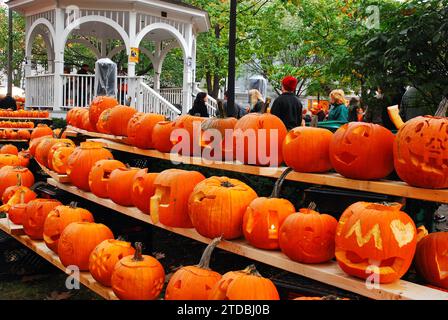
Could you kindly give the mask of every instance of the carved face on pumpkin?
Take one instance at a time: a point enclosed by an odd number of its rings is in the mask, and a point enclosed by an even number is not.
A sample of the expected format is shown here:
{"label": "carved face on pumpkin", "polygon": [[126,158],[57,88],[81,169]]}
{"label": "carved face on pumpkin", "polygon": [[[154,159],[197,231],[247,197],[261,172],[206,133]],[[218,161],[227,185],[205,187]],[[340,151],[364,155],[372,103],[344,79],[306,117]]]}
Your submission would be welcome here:
{"label": "carved face on pumpkin", "polygon": [[367,123],[356,122],[352,122],[343,126],[336,131],[330,144],[330,159],[333,166],[337,172],[346,177],[354,179],[370,180],[383,178],[390,174],[393,170],[393,149],[394,135],[387,129],[379,125]]}
{"label": "carved face on pumpkin", "polygon": [[380,283],[389,283],[400,279],[407,271],[412,261],[416,247],[416,228],[414,223],[408,215],[400,210],[402,205],[397,204],[387,205],[362,202],[358,202],[347,208],[341,217],[336,232],[336,257],[341,268],[348,274],[365,279],[375,272]]}
{"label": "carved face on pumpkin", "polygon": [[448,187],[448,119],[428,116],[424,117],[417,117],[407,122],[398,132],[396,141],[394,145],[394,157],[396,170],[401,179],[413,186],[428,188],[444,188]]}

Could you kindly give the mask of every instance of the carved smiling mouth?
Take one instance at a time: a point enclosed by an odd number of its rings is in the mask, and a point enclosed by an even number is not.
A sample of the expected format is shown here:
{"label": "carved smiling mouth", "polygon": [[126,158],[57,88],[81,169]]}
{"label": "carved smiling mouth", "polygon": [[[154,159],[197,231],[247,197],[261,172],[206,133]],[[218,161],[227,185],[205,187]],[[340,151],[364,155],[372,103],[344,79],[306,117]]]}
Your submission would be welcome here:
{"label": "carved smiling mouth", "polygon": [[371,259],[365,258],[361,258],[359,255],[352,251],[342,251],[335,253],[339,256],[338,259],[344,262],[344,264],[353,269],[355,269],[367,275],[372,273],[376,273],[382,276],[388,275],[397,273],[402,268],[404,261],[402,258],[396,257],[392,257],[379,261],[375,261]]}
{"label": "carved smiling mouth", "polygon": [[344,152],[336,156],[337,159],[347,165],[349,165],[353,163],[358,157],[352,154],[353,153],[346,152]]}
{"label": "carved smiling mouth", "polygon": [[448,169],[448,158],[444,159],[440,159],[441,152],[437,150],[429,150],[425,155],[421,155],[409,150],[410,155],[411,157],[411,161],[414,166],[422,166],[423,171],[432,172],[439,174],[443,174],[443,170]]}

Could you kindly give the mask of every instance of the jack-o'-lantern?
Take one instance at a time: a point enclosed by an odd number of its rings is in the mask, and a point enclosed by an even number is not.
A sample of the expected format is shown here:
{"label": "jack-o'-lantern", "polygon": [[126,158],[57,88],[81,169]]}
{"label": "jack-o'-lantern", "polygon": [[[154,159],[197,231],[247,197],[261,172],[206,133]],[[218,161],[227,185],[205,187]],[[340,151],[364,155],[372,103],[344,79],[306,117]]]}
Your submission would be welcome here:
{"label": "jack-o'-lantern", "polygon": [[[76,146],[72,141],[68,140],[69,141],[59,142],[53,145],[50,149],[48,153],[48,157],[47,161],[48,167],[51,170],[55,171],[54,167],[53,166],[53,162],[54,156],[56,152],[59,148],[70,148],[72,149],[70,150],[74,150]],[[67,153],[68,152],[59,152],[59,157],[58,159],[64,163],[65,155],[66,157]],[[63,170],[62,168],[59,168],[59,172]],[[63,172],[65,175],[66,166],[65,169]],[[71,149],[63,149],[65,150],[69,150]],[[68,157],[65,158],[68,160]],[[68,154],[69,156],[71,153]]]}
{"label": "jack-o'-lantern", "polygon": [[[102,112],[106,110],[114,107],[118,105],[119,104],[117,100],[115,98],[106,96],[96,96],[90,105],[89,112],[89,119],[92,127],[96,129],[96,126],[100,116]],[[75,108],[79,110],[81,108]]]}
{"label": "jack-o'-lantern", "polygon": [[99,197],[104,198],[108,198],[108,189],[107,189],[110,176],[113,171],[118,168],[126,168],[126,165],[121,162],[117,160],[101,160],[97,161],[90,171],[89,176],[89,186],[92,193]]}
{"label": "jack-o'-lantern", "polygon": [[8,187],[12,186],[16,186],[19,184],[26,187],[30,188],[34,183],[35,179],[33,174],[28,168],[11,166],[5,166],[0,169],[0,194],[2,195]]}
{"label": "jack-o'-lantern", "polygon": [[390,283],[399,279],[406,273],[410,266],[416,249],[416,228],[412,219],[405,213],[401,211],[401,204],[384,204],[357,202],[346,209],[340,218],[336,232],[336,250],[335,255],[340,267],[348,274],[356,277],[366,279],[370,277],[375,277],[379,283]]}
{"label": "jack-o'-lantern", "polygon": [[135,256],[128,256],[123,258],[116,264],[112,274],[111,282],[112,288],[117,297],[122,300],[155,300],[160,294],[163,288],[165,280],[165,272],[163,267],[157,259],[148,255],[142,255],[142,243],[135,243]]}
{"label": "jack-o'-lantern", "polygon": [[52,170],[58,173],[59,174],[64,175],[67,173],[68,167],[68,161],[70,157],[75,151],[75,147],[70,146],[68,147],[60,147],[57,149],[55,151],[52,155],[51,162]]}
{"label": "jack-o'-lantern", "polygon": [[144,149],[149,149],[153,147],[152,133],[155,126],[158,122],[166,120],[163,115],[155,114],[150,114],[138,112],[134,114],[132,118],[128,121],[127,136],[128,136],[127,141],[128,144]]}
{"label": "jack-o'-lantern", "polygon": [[77,222],[94,222],[94,219],[91,213],[87,210],[82,208],[78,208],[76,203],[72,203],[68,206],[58,206],[53,209],[48,215],[45,221],[43,229],[43,238],[48,248],[57,253],[58,245],[60,237],[63,231],[70,223]]}
{"label": "jack-o'-lantern", "polygon": [[129,242],[119,240],[109,239],[100,243],[92,252],[89,258],[89,270],[93,277],[100,283],[105,286],[110,287],[112,274],[115,266],[122,258],[133,255],[135,254],[135,250]]}
{"label": "jack-o'-lantern", "polygon": [[148,169],[146,168],[141,170],[135,175],[132,186],[132,201],[134,205],[144,213],[149,214],[150,212],[150,201],[151,197],[155,194],[155,186],[154,182],[158,175],[158,173],[147,173]]}
{"label": "jack-o'-lantern", "polygon": [[431,284],[448,290],[448,232],[438,232],[436,233],[431,233],[425,237],[418,243],[415,258],[415,265],[417,270],[422,277]]}
{"label": "jack-o'-lantern", "polygon": [[290,201],[280,198],[280,191],[285,178],[292,169],[287,169],[281,176],[276,183],[270,198],[262,197],[254,199],[248,206],[244,215],[243,224],[243,232],[246,239],[250,244],[258,248],[265,249],[274,250],[279,248],[279,231],[283,223],[287,217],[295,212],[295,207]]}
{"label": "jack-o'-lantern", "polygon": [[188,204],[188,211],[193,225],[200,235],[210,238],[214,238],[220,236],[227,240],[239,238],[243,233],[242,227],[244,215],[248,206],[257,196],[256,192],[246,184],[238,180],[225,177],[211,177],[197,184],[190,196]]}
{"label": "jack-o'-lantern", "polygon": [[194,171],[188,171],[176,169],[169,169],[160,173],[154,181],[155,188],[155,192],[150,201],[150,212],[152,221],[156,224],[159,222],[169,227],[186,228],[190,228],[193,226],[188,213],[188,199],[195,186],[205,178],[201,173]]}
{"label": "jack-o'-lantern", "polygon": [[438,117],[426,116],[414,118],[405,123],[400,129],[397,135],[394,145],[394,162],[397,173],[402,180],[415,187],[432,188],[448,188],[448,118],[444,117]]}
{"label": "jack-o'-lantern", "polygon": [[91,253],[95,248],[99,244],[103,241],[109,239],[115,239],[112,232],[106,225],[88,222],[73,222],[64,229],[60,237],[58,245],[58,254],[63,265],[66,266],[74,265],[79,267],[80,271],[89,271],[89,258]]}
{"label": "jack-o'-lantern", "polygon": [[379,125],[369,123],[355,122],[351,122],[339,128],[333,136],[330,146],[330,158],[333,168],[342,175],[348,178],[364,180],[372,180],[384,178],[390,174],[393,170],[393,150],[394,136],[391,131]]}
{"label": "jack-o'-lantern", "polygon": [[[199,155],[201,151],[200,143],[198,143],[201,139],[201,128],[202,122],[206,120],[206,118],[204,118],[188,115],[183,115],[175,120],[174,125],[173,131],[171,134],[171,140],[173,147],[179,148],[178,153],[186,156]],[[197,142],[195,145],[195,141]]]}
{"label": "jack-o'-lantern", "polygon": [[25,218],[23,222],[24,231],[30,238],[39,240],[43,239],[43,234],[44,224],[47,217],[50,212],[56,207],[63,204],[54,199],[36,199],[31,201],[27,205],[26,214]]}
{"label": "jack-o'-lantern", "polygon": [[141,170],[138,168],[117,168],[111,172],[107,185],[108,193],[108,197],[114,202],[122,206],[133,206],[132,195],[132,188],[135,175]]}
{"label": "jack-o'-lantern", "polygon": [[15,205],[14,205],[9,209],[8,213],[8,217],[14,224],[18,225],[22,225],[26,215],[26,211],[27,205],[26,203],[19,203]]}
{"label": "jack-o'-lantern", "polygon": [[331,260],[335,255],[335,233],[338,222],[334,217],[314,211],[315,206],[313,202],[308,209],[300,209],[298,213],[288,216],[284,222],[280,229],[280,247],[283,253],[293,260],[302,263],[322,263]]}
{"label": "jack-o'-lantern", "polygon": [[198,265],[192,266],[185,266],[176,271],[172,276],[167,286],[165,296],[165,300],[207,300],[210,293],[215,284],[222,278],[221,274],[210,269],[210,260],[212,252],[222,239],[220,238],[215,238],[207,247],[204,252]]}
{"label": "jack-o'-lantern", "polygon": [[154,127],[152,134],[152,139],[153,147],[157,150],[164,153],[170,153],[173,147],[171,140],[171,134],[174,129],[175,123],[171,121],[162,121],[157,123]]}

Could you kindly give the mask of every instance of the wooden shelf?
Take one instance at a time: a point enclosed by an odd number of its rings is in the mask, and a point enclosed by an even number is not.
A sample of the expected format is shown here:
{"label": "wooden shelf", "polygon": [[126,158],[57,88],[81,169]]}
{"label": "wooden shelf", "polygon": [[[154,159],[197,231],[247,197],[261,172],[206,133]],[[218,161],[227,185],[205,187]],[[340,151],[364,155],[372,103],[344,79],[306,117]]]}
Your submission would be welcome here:
{"label": "wooden shelf", "polygon": [[49,176],[56,181],[60,183],[70,183],[70,178],[66,175],[61,175],[53,171],[52,171],[41,164],[36,160],[36,162],[44,173]]}
{"label": "wooden shelf", "polygon": [[[448,203],[448,189],[437,190],[412,187],[403,182],[386,180],[370,181],[347,179],[336,173],[316,174],[292,172],[288,175],[287,180],[312,184],[329,186],[388,195],[444,203]],[[245,165],[237,162],[232,162],[210,161],[197,157],[188,157],[175,154],[166,153],[162,153],[156,150],[145,150],[105,139],[88,139],[92,141],[100,142],[106,147],[113,150],[131,153],[159,159],[172,161],[174,163],[179,163],[193,165],[261,176],[278,178],[286,168],[274,168]]]}
{"label": "wooden shelf", "polygon": [[12,143],[14,142],[27,143],[30,141],[28,140],[16,140],[4,139],[0,139],[0,143],[8,142]]}
{"label": "wooden shelf", "polygon": [[[58,256],[52,251],[47,247],[43,241],[34,241],[25,235],[19,235],[11,233],[8,225],[9,221],[6,217],[0,220],[0,229],[11,236],[21,243],[41,256],[64,272],[68,274],[70,273],[66,271],[66,267],[62,265]],[[79,279],[80,283],[81,283],[88,288],[104,298],[110,300],[118,300],[118,299],[111,289],[103,286],[96,281],[89,272],[80,272]]]}
{"label": "wooden shelf", "polygon": [[101,133],[91,132],[81,129],[68,125],[66,130],[70,132],[71,133],[73,132],[77,134],[96,138],[105,139],[106,139],[110,141],[123,141],[127,138],[122,136],[117,136],[106,134]]}
{"label": "wooden shelf", "polygon": [[33,128],[1,128],[0,126],[0,130],[5,130],[9,129],[14,130],[25,130],[32,131],[35,129]]}
{"label": "wooden shelf", "polygon": [[[364,281],[348,276],[339,268],[336,262],[314,265],[301,264],[291,260],[282,253],[257,249],[251,246],[244,240],[237,240],[235,241],[222,241],[218,247],[227,251],[300,275],[346,290],[374,299],[411,300],[422,300],[426,299],[435,300],[444,300],[448,299],[448,293],[409,282],[401,280],[393,284],[381,285],[380,289],[367,289]],[[125,215],[180,235],[208,244],[211,240],[202,236],[194,229],[170,228],[159,223],[153,224],[149,215],[144,214],[135,207],[124,207],[116,204],[109,199],[103,199],[96,196],[89,192],[83,191],[73,186],[61,184],[49,177],[48,183],[53,186],[108,208]]]}

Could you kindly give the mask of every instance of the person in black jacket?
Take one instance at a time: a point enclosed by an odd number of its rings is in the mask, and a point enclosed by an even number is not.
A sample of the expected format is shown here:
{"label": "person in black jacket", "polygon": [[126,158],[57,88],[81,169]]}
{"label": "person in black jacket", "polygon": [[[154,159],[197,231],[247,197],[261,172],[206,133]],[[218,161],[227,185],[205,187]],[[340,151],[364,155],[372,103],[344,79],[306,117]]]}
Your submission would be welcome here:
{"label": "person in black jacket", "polygon": [[189,114],[195,116],[205,117],[209,117],[208,109],[207,108],[206,103],[208,99],[207,93],[203,92],[199,92],[201,93],[198,93],[194,102],[192,109],[190,109]]}
{"label": "person in black jacket", "polygon": [[8,109],[17,110],[17,106],[16,101],[11,95],[8,95],[2,99],[0,99],[0,108],[3,109]]}
{"label": "person in black jacket", "polygon": [[275,115],[281,119],[285,125],[288,130],[290,130],[296,127],[301,126],[302,122],[302,112],[303,106],[299,99],[295,94],[295,92],[298,82],[297,78],[290,76],[286,76],[282,81],[282,94],[275,100],[271,109],[271,114]]}

